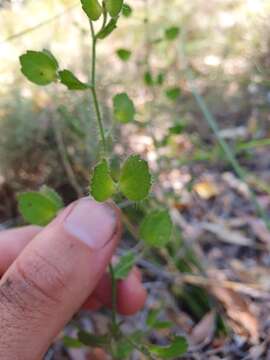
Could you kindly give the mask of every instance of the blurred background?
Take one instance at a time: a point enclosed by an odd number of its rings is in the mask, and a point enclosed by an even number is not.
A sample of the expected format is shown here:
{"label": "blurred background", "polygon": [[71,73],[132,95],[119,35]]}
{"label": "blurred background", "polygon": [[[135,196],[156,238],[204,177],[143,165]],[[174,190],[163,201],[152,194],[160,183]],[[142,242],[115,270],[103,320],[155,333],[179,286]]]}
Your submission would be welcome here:
{"label": "blurred background", "polygon": [[[155,176],[154,195],[164,204],[169,207],[177,228],[174,246],[165,252],[148,254],[157,267],[151,268],[147,259],[140,264],[150,293],[146,310],[167,299],[163,317],[172,321],[176,329],[188,337],[192,346],[186,359],[270,359],[269,342],[270,331],[269,296],[270,234],[269,230],[270,190],[270,0],[127,0],[132,12],[121,18],[118,29],[98,46],[97,79],[103,114],[111,143],[112,162],[116,172],[120,161],[132,152],[140,153],[149,163]],[[35,50],[50,49],[59,61],[61,67],[71,69],[83,80],[88,80],[90,71],[90,38],[88,24],[78,2],[67,0],[0,0],[0,227],[4,228],[21,223],[17,210],[16,193],[28,189],[37,189],[44,184],[54,187],[68,203],[88,191],[89,170],[95,162],[99,148],[98,137],[90,96],[82,92],[69,92],[58,84],[46,87],[38,87],[28,82],[20,72],[19,56],[29,49]],[[114,93],[126,91],[136,104],[136,122],[120,127],[114,126],[111,110]],[[64,358],[61,342],[48,355],[48,359],[68,358],[79,359],[79,354],[66,349]],[[136,223],[144,209],[128,207],[124,211]],[[153,335],[157,343],[164,334],[164,330]],[[177,281],[169,276],[173,271],[180,273]],[[123,236],[129,241],[128,232]]]}

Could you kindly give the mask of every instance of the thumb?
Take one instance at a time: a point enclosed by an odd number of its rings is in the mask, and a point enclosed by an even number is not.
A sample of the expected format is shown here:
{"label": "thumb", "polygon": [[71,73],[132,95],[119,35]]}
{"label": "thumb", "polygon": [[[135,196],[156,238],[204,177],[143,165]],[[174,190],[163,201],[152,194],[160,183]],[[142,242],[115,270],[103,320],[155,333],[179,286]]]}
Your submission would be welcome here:
{"label": "thumb", "polygon": [[0,282],[0,348],[1,358],[8,360],[22,359],[33,360],[41,359],[54,338],[73,315],[81,306],[93,291],[104,272],[116,248],[121,230],[119,211],[111,205],[98,203],[87,198],[84,198],[72,204],[59,214],[57,218],[35,237],[8,270]]}

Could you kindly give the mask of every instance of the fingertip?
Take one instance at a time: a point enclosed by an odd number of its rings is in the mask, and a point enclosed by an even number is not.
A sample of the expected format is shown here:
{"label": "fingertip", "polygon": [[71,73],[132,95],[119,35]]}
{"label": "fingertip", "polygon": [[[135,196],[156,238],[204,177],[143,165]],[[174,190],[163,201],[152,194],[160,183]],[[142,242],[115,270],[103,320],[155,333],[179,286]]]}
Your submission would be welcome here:
{"label": "fingertip", "polygon": [[120,314],[127,316],[134,314],[142,309],[146,301],[147,293],[140,280],[138,274],[138,270],[133,270],[126,279],[118,283],[117,292],[118,297],[117,300],[117,309]]}
{"label": "fingertip", "polygon": [[87,300],[83,305],[82,308],[86,310],[96,311],[102,308],[103,304],[96,298],[94,296],[90,296]]}
{"label": "fingertip", "polygon": [[[140,270],[135,267],[130,273],[127,278],[118,282],[117,287],[117,310],[119,314],[127,316],[132,315],[142,309],[145,303],[147,297],[147,293],[141,282],[141,274]],[[101,303],[105,306],[111,308],[112,304],[112,289],[110,276],[107,272],[102,278],[95,290],[93,296]]]}

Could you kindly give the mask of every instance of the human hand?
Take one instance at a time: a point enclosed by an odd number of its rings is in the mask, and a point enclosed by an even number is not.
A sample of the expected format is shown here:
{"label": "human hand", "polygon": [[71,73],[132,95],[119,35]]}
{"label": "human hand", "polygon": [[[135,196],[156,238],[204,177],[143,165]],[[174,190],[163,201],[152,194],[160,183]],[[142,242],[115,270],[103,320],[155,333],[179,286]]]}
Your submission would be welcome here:
{"label": "human hand", "polygon": [[[98,203],[87,198],[84,198],[68,206],[45,228],[30,226],[12,230],[2,231],[0,235],[0,283],[0,349],[1,359],[8,360],[38,360],[42,358],[55,337],[78,310],[83,306],[95,310],[105,305],[110,307],[111,301],[111,293],[110,280],[106,270],[117,246],[121,232],[121,224],[119,210],[111,205]],[[118,283],[117,290],[117,310],[124,315],[130,315],[136,313],[144,304],[146,297],[146,291],[142,286],[139,270],[134,268],[128,278]]]}

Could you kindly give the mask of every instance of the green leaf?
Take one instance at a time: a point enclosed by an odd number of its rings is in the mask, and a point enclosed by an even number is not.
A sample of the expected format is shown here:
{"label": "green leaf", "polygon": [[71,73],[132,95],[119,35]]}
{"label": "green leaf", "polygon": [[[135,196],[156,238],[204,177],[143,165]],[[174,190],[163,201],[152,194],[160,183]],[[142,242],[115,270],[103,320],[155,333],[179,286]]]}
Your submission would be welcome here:
{"label": "green leaf", "polygon": [[140,236],[147,244],[151,246],[162,247],[166,245],[170,240],[172,233],[173,226],[172,221],[169,214],[167,210],[158,210],[154,211],[147,215],[141,224],[139,232]]}
{"label": "green leaf", "polygon": [[57,79],[57,74],[58,64],[55,58],[46,50],[42,52],[34,51],[29,51],[29,49],[26,53],[20,56],[21,72],[26,76],[28,80],[38,85],[47,85],[51,83]]}
{"label": "green leaf", "polygon": [[188,344],[185,338],[180,336],[176,336],[170,345],[162,347],[156,345],[152,345],[148,346],[149,351],[154,355],[159,357],[163,359],[175,359],[181,356],[187,352],[188,348]]}
{"label": "green leaf", "polygon": [[98,39],[103,39],[110,35],[117,27],[117,24],[118,18],[114,19],[111,19],[109,23],[105,26],[105,28],[98,33],[97,36]]}
{"label": "green leaf", "polygon": [[144,81],[147,86],[153,86],[154,84],[154,80],[152,75],[150,71],[146,71],[144,75]]}
{"label": "green leaf", "polygon": [[131,16],[132,15],[132,11],[133,11],[130,5],[129,5],[125,3],[124,3],[122,8],[122,12],[123,16],[127,17],[127,18]]}
{"label": "green leaf", "polygon": [[127,198],[132,201],[140,201],[145,199],[148,195],[150,191],[152,183],[151,174],[150,174],[148,165],[146,161],[142,159],[137,155],[131,155],[125,162],[121,170],[120,177],[120,189]]}
{"label": "green leaf", "polygon": [[181,134],[184,130],[185,129],[185,125],[184,124],[180,122],[176,122],[173,126],[169,128],[169,134],[172,135],[177,135]]}
{"label": "green leaf", "polygon": [[81,348],[83,345],[79,340],[68,336],[64,336],[63,338],[63,342],[65,346],[65,347],[70,348]]}
{"label": "green leaf", "polygon": [[82,330],[78,332],[78,338],[81,343],[87,346],[96,347],[102,347],[105,345],[107,345],[109,340],[107,335],[94,335]]}
{"label": "green leaf", "polygon": [[166,94],[167,98],[168,98],[173,101],[176,101],[180,95],[181,93],[181,91],[179,87],[172,87],[166,90]]}
{"label": "green leaf", "polygon": [[169,329],[173,327],[175,325],[172,322],[168,321],[157,321],[153,326],[153,328],[158,330],[165,329]]}
{"label": "green leaf", "polygon": [[117,121],[121,123],[126,123],[134,121],[135,111],[135,107],[132,100],[129,97],[126,93],[121,93],[116,95],[113,99],[114,116]]}
{"label": "green leaf", "polygon": [[123,0],[105,0],[105,2],[106,8],[112,18],[114,18],[118,16],[122,9],[123,4]]}
{"label": "green leaf", "polygon": [[54,63],[56,68],[60,67],[59,66],[59,64],[57,60],[50,50],[46,49],[43,49],[42,52],[48,55]]}
{"label": "green leaf", "polygon": [[39,192],[27,192],[17,195],[19,210],[26,221],[34,225],[44,226],[48,224],[57,214],[60,209],[59,204],[55,202],[52,198]]}
{"label": "green leaf", "polygon": [[165,38],[170,41],[171,41],[175,40],[178,36],[180,32],[180,31],[179,27],[173,26],[174,27],[167,28],[165,31]]}
{"label": "green leaf", "polygon": [[45,185],[43,185],[40,190],[40,193],[44,195],[50,199],[50,200],[54,202],[56,207],[58,207],[59,210],[64,207],[64,203],[62,197],[53,189],[52,188]]}
{"label": "green leaf", "polygon": [[109,166],[106,160],[104,159],[95,166],[93,174],[90,185],[90,192],[96,201],[103,202],[110,198],[114,193],[116,187],[114,182],[111,176]]}
{"label": "green leaf", "polygon": [[124,338],[117,340],[114,344],[114,348],[112,349],[112,353],[113,359],[122,360],[127,359],[128,357],[134,349],[134,346],[128,342],[125,338]]}
{"label": "green leaf", "polygon": [[82,82],[70,71],[66,69],[59,71],[59,77],[62,84],[66,86],[69,90],[85,90],[89,88],[90,86],[87,84]]}
{"label": "green leaf", "polygon": [[89,19],[95,21],[99,19],[102,13],[102,7],[99,3],[98,0],[81,0],[82,7]]}
{"label": "green leaf", "polygon": [[157,77],[156,83],[158,84],[156,85],[162,85],[164,82],[165,77],[164,73],[160,72]]}
{"label": "green leaf", "polygon": [[122,48],[120,50],[119,48],[116,52],[118,56],[121,60],[126,62],[127,61],[130,59],[131,55],[132,54],[130,50]]}
{"label": "green leaf", "polygon": [[128,252],[128,253],[121,257],[117,265],[114,266],[114,274],[116,279],[118,280],[125,279],[128,275],[133,267],[135,263],[136,259],[135,255],[131,252]]}
{"label": "green leaf", "polygon": [[157,321],[158,315],[159,317],[160,309],[151,309],[148,313],[146,320],[146,325],[150,328],[152,328]]}
{"label": "green leaf", "polygon": [[118,359],[120,360],[129,358],[129,356],[134,349],[134,345],[133,347],[132,343],[136,343],[138,346],[141,342],[141,340],[144,335],[141,331],[136,331],[134,333],[119,339],[114,343],[115,347],[113,350],[113,359]]}

